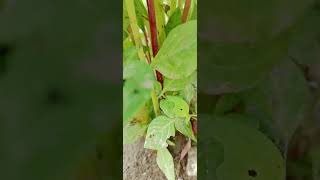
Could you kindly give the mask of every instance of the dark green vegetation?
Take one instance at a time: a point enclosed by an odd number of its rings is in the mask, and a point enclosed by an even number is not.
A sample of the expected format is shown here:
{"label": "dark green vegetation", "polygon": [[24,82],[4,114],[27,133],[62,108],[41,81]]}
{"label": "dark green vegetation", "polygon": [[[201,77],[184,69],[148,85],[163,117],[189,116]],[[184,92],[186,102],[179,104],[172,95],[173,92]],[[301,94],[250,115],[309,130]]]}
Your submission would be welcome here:
{"label": "dark green vegetation", "polygon": [[[79,180],[88,179],[93,180],[120,179],[119,169],[121,169],[120,150],[122,140],[121,135],[117,136],[122,131],[115,124],[121,120],[119,112],[122,107],[120,99],[122,94],[120,84],[118,86],[113,79],[112,74],[103,74],[108,69],[113,69],[108,62],[118,61],[112,57],[113,52],[120,55],[122,33],[120,28],[118,33],[112,31],[114,26],[120,27],[122,23],[120,10],[122,6],[117,7],[113,1],[97,0],[93,1],[89,0],[32,0],[28,1],[20,0],[0,0],[0,180]],[[119,17],[115,23],[113,17]],[[118,57],[119,67],[121,59]],[[117,152],[116,143],[119,143]],[[119,42],[117,47],[115,42]]]}
{"label": "dark green vegetation", "polygon": [[320,91],[319,87],[320,41],[320,15],[319,2],[313,1],[291,0],[252,1],[238,0],[216,0],[200,5],[208,7],[200,12],[199,19],[207,19],[199,22],[198,59],[198,102],[199,136],[198,141],[199,155],[198,164],[199,168],[198,179],[239,180],[319,180],[319,150],[320,118],[319,113]]}
{"label": "dark green vegetation", "polygon": [[141,1],[143,0],[125,0],[123,13],[123,69],[123,79],[125,80],[123,90],[123,143],[125,144],[134,142],[141,137],[145,136],[145,148],[157,151],[157,162],[160,168],[166,176],[168,180],[175,180],[174,164],[172,156],[166,147],[174,144],[171,139],[174,137],[177,131],[196,142],[196,139],[192,123],[195,124],[197,120],[197,71],[197,29],[196,10],[197,2],[193,0],[178,1],[174,0],[169,1],[155,0]]}

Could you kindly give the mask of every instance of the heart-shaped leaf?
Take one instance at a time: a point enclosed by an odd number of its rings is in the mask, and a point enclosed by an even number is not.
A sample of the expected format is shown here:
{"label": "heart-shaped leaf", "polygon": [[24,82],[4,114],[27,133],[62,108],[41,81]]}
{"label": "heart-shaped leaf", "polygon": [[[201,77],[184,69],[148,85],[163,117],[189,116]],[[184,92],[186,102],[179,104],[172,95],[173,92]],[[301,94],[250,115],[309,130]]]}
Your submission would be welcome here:
{"label": "heart-shaped leaf", "polygon": [[152,63],[152,66],[161,73],[168,78],[173,79],[181,79],[186,78],[192,74],[196,70],[197,66],[197,21],[193,20],[178,26],[171,31],[166,39],[163,44],[160,50]]}
{"label": "heart-shaped leaf", "polygon": [[[227,119],[222,119],[215,117],[208,117],[205,119],[202,118],[202,128],[207,128],[201,132],[211,132],[207,134],[200,134],[204,142],[214,139],[223,145],[224,155],[223,163],[220,164],[216,169],[216,173],[217,179],[233,179],[244,180],[251,179],[268,180],[272,179],[277,180],[283,180],[285,177],[285,170],[284,161],[279,150],[268,138],[254,128],[245,125],[238,121]],[[210,146],[206,146],[205,149],[210,149],[216,147]],[[216,161],[213,158],[212,161]]]}
{"label": "heart-shaped leaf", "polygon": [[181,98],[177,96],[167,96],[165,100],[160,101],[160,107],[166,115],[172,118],[179,117],[188,117],[189,113],[189,105]]}

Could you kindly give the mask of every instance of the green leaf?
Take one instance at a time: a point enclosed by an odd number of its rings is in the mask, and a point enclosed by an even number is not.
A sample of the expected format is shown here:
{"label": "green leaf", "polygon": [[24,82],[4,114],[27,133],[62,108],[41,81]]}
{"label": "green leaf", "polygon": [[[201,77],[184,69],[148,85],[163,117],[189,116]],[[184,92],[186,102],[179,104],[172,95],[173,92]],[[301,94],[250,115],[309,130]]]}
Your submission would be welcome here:
{"label": "green leaf", "polygon": [[175,121],[175,127],[179,132],[195,141],[197,141],[193,133],[191,124],[190,119],[191,118],[176,118]]}
{"label": "green leaf", "polygon": [[126,124],[123,130],[123,144],[131,144],[135,142],[140,138],[143,136],[147,129],[147,125],[145,124],[138,124],[140,123],[133,124],[130,123]]}
{"label": "green leaf", "polygon": [[156,160],[159,167],[165,175],[168,180],[175,180],[174,166],[174,162],[172,156],[168,150],[167,148],[162,148],[157,151],[157,158]]}
{"label": "green leaf", "polygon": [[130,64],[130,61],[139,61],[138,53],[136,48],[134,46],[130,46],[126,48],[123,52],[123,66],[126,67],[129,62]]}
{"label": "green leaf", "polygon": [[171,16],[175,11],[177,7],[177,1],[175,0],[169,0],[170,4],[170,11],[169,9],[168,15]]}
{"label": "green leaf", "polygon": [[128,122],[145,104],[151,97],[150,95],[152,90],[154,86],[155,78],[152,70],[149,65],[143,62],[139,61],[133,61],[128,64],[124,69],[123,75],[126,80],[124,85],[123,92],[123,119],[124,123]]}
{"label": "green leaf", "polygon": [[191,12],[193,12],[189,14],[189,20],[196,20],[197,18],[197,12],[198,14],[197,10],[198,6],[197,8],[197,2],[198,1],[194,0],[192,5],[190,13]]}
{"label": "green leaf", "polygon": [[161,0],[154,0],[155,13],[156,17],[156,22],[158,37],[158,43],[160,50],[162,46],[165,39],[166,39],[165,28],[165,12],[163,6],[163,1]]}
{"label": "green leaf", "polygon": [[247,109],[247,112],[257,116],[255,117],[267,117],[268,125],[274,132],[274,136],[279,137],[281,142],[285,149],[291,137],[301,122],[306,118],[311,106],[311,96],[309,90],[307,81],[305,80],[303,72],[290,60],[285,60],[276,67],[270,74],[268,79],[262,83],[255,89],[243,94]]}
{"label": "green leaf", "polygon": [[[234,43],[211,42],[199,41],[201,61],[199,63],[201,67],[199,82],[201,90],[211,94],[217,94],[237,92],[250,88],[254,86],[265,78],[272,69],[275,64],[287,56],[288,35],[283,35],[276,38],[258,42]],[[208,83],[207,77],[210,73],[210,83]]]}
{"label": "green leaf", "polygon": [[163,92],[172,91],[179,91],[184,89],[186,85],[190,82],[190,77],[188,77],[186,78],[177,80],[173,79],[164,78],[164,85]]}
{"label": "green leaf", "polygon": [[[192,105],[191,102],[194,98],[198,98],[196,97],[197,93],[197,72],[195,72],[188,78],[190,78],[188,84],[187,83],[183,89],[179,91],[179,95],[189,104]],[[180,82],[176,82],[176,84],[180,84]]]}
{"label": "green leaf", "polygon": [[181,19],[182,13],[180,9],[181,8],[176,8],[172,15],[170,17],[165,27],[165,30],[166,34],[169,34],[170,31],[182,23]]}
{"label": "green leaf", "polygon": [[128,29],[130,22],[127,11],[125,4],[124,2],[123,4],[123,22],[122,26],[123,30],[123,39],[127,38],[128,36]]}
{"label": "green leaf", "polygon": [[197,94],[196,89],[197,91],[196,87],[193,86],[195,85],[190,84],[188,85],[181,91],[180,91],[179,95],[183,97],[183,99],[185,99],[188,104],[190,104],[192,100]]}
{"label": "green leaf", "polygon": [[173,96],[167,96],[166,99],[160,101],[160,107],[164,113],[168,116],[172,118],[177,117],[188,117],[189,113],[189,106],[181,97]]}
{"label": "green leaf", "polygon": [[[131,40],[130,37],[126,37],[128,38],[124,38],[123,41],[123,55],[126,53],[127,49],[133,46],[134,46],[134,45]],[[125,57],[124,55],[123,58],[124,62],[126,58]]]}
{"label": "green leaf", "polygon": [[145,142],[144,147],[148,149],[152,149],[156,150],[165,148],[168,146],[167,141],[167,139],[171,136],[175,136],[174,120],[169,118],[165,116],[158,116],[158,117],[151,121],[151,122],[148,128]]}
{"label": "green leaf", "polygon": [[148,16],[146,8],[142,2],[141,0],[134,0],[135,9],[138,23],[138,26],[142,29],[144,29],[144,20],[149,18],[148,17]]}
{"label": "green leaf", "polygon": [[[203,130],[203,132],[209,132],[206,134],[201,134],[202,141],[205,142],[212,140],[216,140],[223,145],[224,153],[224,161],[217,167],[216,172],[217,179],[229,179],[246,180],[250,179],[271,180],[269,179],[277,180],[281,180],[285,179],[285,164],[280,152],[274,144],[265,136],[254,128],[245,125],[238,121],[227,119],[222,119],[215,117],[209,117],[205,118],[202,118],[202,128],[208,128]],[[211,149],[216,148],[213,146],[205,146],[204,149]],[[214,159],[209,159],[206,161],[214,161]],[[208,155],[207,158],[215,158]],[[208,180],[211,177],[207,177]]]}
{"label": "green leaf", "polygon": [[173,79],[181,79],[186,78],[192,74],[197,68],[197,21],[193,20],[178,26],[170,32],[163,45],[159,52],[152,63],[152,66],[161,73],[168,78]]}

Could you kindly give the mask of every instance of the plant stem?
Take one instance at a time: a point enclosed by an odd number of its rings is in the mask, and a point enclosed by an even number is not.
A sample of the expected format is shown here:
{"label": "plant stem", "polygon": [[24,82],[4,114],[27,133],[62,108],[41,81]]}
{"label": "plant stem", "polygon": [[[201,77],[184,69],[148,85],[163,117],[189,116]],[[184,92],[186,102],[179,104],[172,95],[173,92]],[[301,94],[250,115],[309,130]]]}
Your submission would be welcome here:
{"label": "plant stem", "polygon": [[181,19],[183,24],[184,23],[187,21],[187,20],[191,5],[191,0],[186,0],[185,3],[183,14]]}
{"label": "plant stem", "polygon": [[125,0],[126,5],[125,3],[127,9],[130,22],[130,26],[132,31],[132,34],[134,39],[134,43],[137,49],[140,60],[144,60],[144,54],[140,39],[139,26],[138,28],[137,22],[136,15],[135,11],[134,0]]}
{"label": "plant stem", "polygon": [[[149,19],[150,29],[151,37],[151,41],[153,56],[154,57],[156,56],[159,50],[158,40],[157,31],[156,18],[154,2],[153,0],[147,0],[148,11]],[[157,71],[156,70],[156,75],[157,79],[161,84],[162,86],[163,82],[163,78],[161,73]]]}
{"label": "plant stem", "polygon": [[152,0],[147,0],[148,11],[149,19],[150,28],[151,36],[151,40],[153,56],[155,57],[157,55],[158,51],[158,39],[157,35],[156,18],[155,12],[154,1]]}
{"label": "plant stem", "polygon": [[[125,0],[125,1],[127,8],[128,14],[130,21],[130,26],[131,28],[134,41],[134,43],[138,51],[138,53],[140,60],[144,60],[145,59],[144,56],[143,48],[142,47],[140,38],[139,29],[137,22],[136,15],[135,11],[134,0]],[[160,110],[158,100],[154,89],[151,92],[152,103],[153,102],[154,111],[156,115],[156,116],[160,115]],[[156,46],[156,53],[158,50],[158,48]],[[157,40],[157,36],[154,38]],[[155,45],[157,45],[157,41],[156,41]],[[148,63],[148,59],[147,57],[147,61]],[[153,42],[152,45],[154,44]],[[145,40],[147,41],[147,39]],[[149,42],[145,42],[147,43]],[[155,23],[155,20],[154,21]],[[156,29],[155,30],[156,32]],[[152,34],[152,31],[151,32]]]}
{"label": "plant stem", "polygon": [[148,50],[146,54],[147,60],[150,65],[151,62],[151,55],[149,50],[150,48],[149,47],[149,43],[147,33],[146,27],[145,29],[143,29],[144,36],[145,38],[146,46]]}
{"label": "plant stem", "polygon": [[158,99],[156,94],[154,90],[151,92],[151,96],[154,110],[156,116],[159,116],[160,114],[160,109]]}

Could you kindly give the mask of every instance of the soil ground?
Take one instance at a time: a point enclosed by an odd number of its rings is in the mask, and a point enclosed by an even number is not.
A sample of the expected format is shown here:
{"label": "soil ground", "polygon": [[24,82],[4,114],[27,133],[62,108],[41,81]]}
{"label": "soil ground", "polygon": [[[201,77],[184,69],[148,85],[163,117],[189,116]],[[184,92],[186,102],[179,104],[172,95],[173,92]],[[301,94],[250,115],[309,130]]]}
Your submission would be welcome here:
{"label": "soil ground", "polygon": [[[123,180],[166,180],[165,176],[161,171],[156,162],[156,152],[151,150],[145,149],[143,146],[145,140],[141,139],[134,144],[128,145],[123,145]],[[179,174],[176,179],[181,180],[195,180],[198,178],[194,176],[190,177],[186,174],[187,156],[179,163],[180,153],[186,142],[183,136],[176,136],[175,142],[176,146],[173,148],[169,148],[174,158],[175,168],[175,172]]]}

